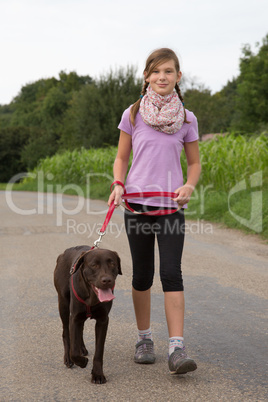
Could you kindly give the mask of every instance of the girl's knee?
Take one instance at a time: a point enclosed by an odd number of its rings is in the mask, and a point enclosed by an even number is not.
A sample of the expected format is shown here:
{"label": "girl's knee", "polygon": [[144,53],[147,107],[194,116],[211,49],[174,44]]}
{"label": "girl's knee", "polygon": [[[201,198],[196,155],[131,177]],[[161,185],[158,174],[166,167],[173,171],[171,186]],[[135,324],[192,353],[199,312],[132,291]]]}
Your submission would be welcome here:
{"label": "girl's knee", "polygon": [[180,276],[180,278],[176,278],[175,280],[170,278],[161,278],[162,288],[164,292],[179,291],[184,291],[183,280]]}
{"label": "girl's knee", "polygon": [[153,283],[153,280],[144,281],[144,279],[141,280],[133,278],[132,283],[133,288],[138,291],[144,291],[148,290],[152,287]]}

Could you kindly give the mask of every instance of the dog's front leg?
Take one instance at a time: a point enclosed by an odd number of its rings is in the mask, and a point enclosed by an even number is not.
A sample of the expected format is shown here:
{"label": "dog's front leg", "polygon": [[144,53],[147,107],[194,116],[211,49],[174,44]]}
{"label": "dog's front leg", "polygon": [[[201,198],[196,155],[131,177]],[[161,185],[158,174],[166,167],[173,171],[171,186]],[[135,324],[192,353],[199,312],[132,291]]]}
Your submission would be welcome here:
{"label": "dog's front leg", "polygon": [[83,326],[81,334],[81,353],[79,353],[83,356],[87,356],[88,354],[88,352],[84,343],[83,334],[84,328],[84,324],[83,322]]}
{"label": "dog's front leg", "polygon": [[62,322],[63,328],[62,336],[64,347],[64,364],[69,368],[73,367],[73,363],[70,358],[70,346],[69,325],[69,317],[70,313],[69,308],[69,302],[68,298],[67,300],[59,296],[59,311]]}
{"label": "dog's front leg", "polygon": [[88,362],[88,359],[82,356],[81,355],[81,347],[82,347],[81,343],[82,335],[84,324],[84,320],[82,321],[76,317],[72,315],[70,318],[70,355],[71,359],[74,363],[82,368],[85,368]]}
{"label": "dog's front leg", "polygon": [[109,319],[107,315],[106,317],[102,317],[97,319],[95,327],[95,352],[93,360],[92,377],[91,382],[98,384],[102,384],[106,383],[106,379],[103,372],[103,362],[104,346],[108,327]]}

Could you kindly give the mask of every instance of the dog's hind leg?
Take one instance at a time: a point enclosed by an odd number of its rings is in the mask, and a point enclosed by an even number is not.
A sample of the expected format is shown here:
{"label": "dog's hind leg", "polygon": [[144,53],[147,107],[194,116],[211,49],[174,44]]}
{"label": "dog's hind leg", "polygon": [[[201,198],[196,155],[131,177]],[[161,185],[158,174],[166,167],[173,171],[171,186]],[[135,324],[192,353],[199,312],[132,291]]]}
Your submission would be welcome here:
{"label": "dog's hind leg", "polygon": [[62,336],[64,348],[64,364],[69,368],[71,368],[74,364],[71,359],[70,356],[70,344],[69,323],[69,317],[70,313],[69,302],[68,298],[64,299],[63,300],[60,296],[59,299],[59,311],[62,322],[63,328]]}

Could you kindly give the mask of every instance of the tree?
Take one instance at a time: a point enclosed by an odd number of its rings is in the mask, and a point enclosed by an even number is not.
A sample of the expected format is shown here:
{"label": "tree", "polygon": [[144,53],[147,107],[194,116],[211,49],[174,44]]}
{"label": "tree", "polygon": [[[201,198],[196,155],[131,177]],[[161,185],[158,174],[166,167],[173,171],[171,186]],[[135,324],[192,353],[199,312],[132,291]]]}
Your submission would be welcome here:
{"label": "tree", "polygon": [[12,116],[14,111],[14,107],[13,103],[8,104],[10,105],[0,105],[0,128],[5,128],[10,126],[11,124]]}
{"label": "tree", "polygon": [[28,168],[32,168],[37,164],[39,159],[52,155],[58,151],[59,147],[59,142],[62,132],[62,125],[63,119],[73,95],[77,91],[87,84],[93,82],[89,76],[79,76],[74,72],[67,73],[62,70],[59,74],[59,80],[54,78],[44,79],[28,84],[22,88],[19,94],[15,99],[13,103],[14,111],[11,120],[12,127],[26,127],[29,134],[27,142],[24,146],[21,153],[22,160]]}
{"label": "tree", "polygon": [[126,70],[120,69],[115,72],[111,71],[105,76],[103,76],[97,81],[93,83],[85,85],[79,92],[74,93],[71,101],[70,106],[65,115],[62,128],[61,147],[67,149],[79,148],[82,146],[86,148],[93,147],[102,147],[108,145],[116,145],[118,141],[118,137],[119,133],[117,128],[124,110],[138,99],[141,89],[141,81],[135,78],[136,70],[132,67],[128,67]]}
{"label": "tree", "polygon": [[0,182],[7,182],[16,174],[26,170],[26,166],[21,159],[21,150],[25,144],[27,140],[29,134],[27,129],[23,127],[8,127],[6,128],[1,128],[0,131]]}
{"label": "tree", "polygon": [[192,87],[192,89],[187,89],[184,94],[185,107],[190,110],[192,110],[198,119],[198,123],[199,133],[202,137],[203,134],[211,133],[212,117],[212,110],[213,106],[211,93],[209,89],[207,89],[202,86],[198,86],[197,88]]}
{"label": "tree", "polygon": [[235,112],[235,100],[237,88],[237,79],[233,77],[233,80],[227,83],[222,90],[212,95],[212,110],[211,129],[210,133],[217,133],[230,131],[231,125]]}
{"label": "tree", "polygon": [[29,131],[27,141],[21,149],[20,157],[23,164],[28,169],[33,169],[38,164],[39,160],[44,158],[48,156],[51,156],[56,153],[58,149],[58,145],[55,137],[55,133],[52,131],[43,130],[40,128],[33,127],[28,129]]}
{"label": "tree", "polygon": [[62,129],[62,133],[60,143],[61,148],[70,150],[83,147],[88,148],[101,146],[102,142],[102,134],[100,124],[100,120],[103,109],[102,101],[99,92],[94,84],[84,86],[80,91],[73,94],[69,109],[67,110],[63,120]]}
{"label": "tree", "polygon": [[261,45],[257,44],[258,53],[254,54],[249,45],[245,45],[242,50],[243,54],[240,60],[240,74],[238,78],[237,85],[236,106],[235,104],[236,112],[232,123],[233,128],[246,132],[255,132],[260,129],[262,125],[268,125],[268,33],[263,40]]}

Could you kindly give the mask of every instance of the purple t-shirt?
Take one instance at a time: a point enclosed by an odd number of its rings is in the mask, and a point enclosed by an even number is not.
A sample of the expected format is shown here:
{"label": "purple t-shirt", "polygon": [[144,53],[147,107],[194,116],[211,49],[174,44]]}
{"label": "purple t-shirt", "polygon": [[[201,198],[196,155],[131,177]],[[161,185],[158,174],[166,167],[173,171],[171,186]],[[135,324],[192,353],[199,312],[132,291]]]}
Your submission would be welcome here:
{"label": "purple t-shirt", "polygon": [[[190,123],[184,123],[180,130],[174,134],[167,134],[155,130],[143,122],[140,113],[136,113],[135,126],[132,125],[130,119],[130,107],[124,111],[118,127],[119,129],[132,136],[133,161],[127,177],[125,186],[127,193],[135,192],[154,191],[165,191],[172,192],[183,185],[183,177],[180,159],[181,152],[185,142],[192,142],[198,140],[198,126],[196,116],[191,112],[186,109],[186,115],[187,119]],[[155,206],[168,207],[177,207],[177,203],[167,198],[156,198],[138,199],[127,200],[129,202],[138,203]]]}

